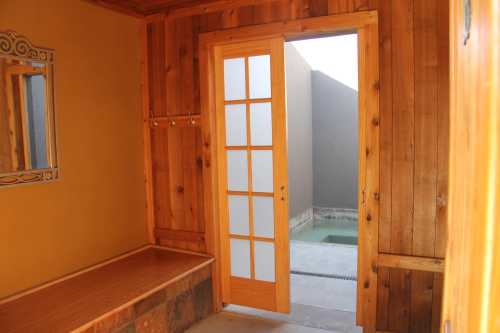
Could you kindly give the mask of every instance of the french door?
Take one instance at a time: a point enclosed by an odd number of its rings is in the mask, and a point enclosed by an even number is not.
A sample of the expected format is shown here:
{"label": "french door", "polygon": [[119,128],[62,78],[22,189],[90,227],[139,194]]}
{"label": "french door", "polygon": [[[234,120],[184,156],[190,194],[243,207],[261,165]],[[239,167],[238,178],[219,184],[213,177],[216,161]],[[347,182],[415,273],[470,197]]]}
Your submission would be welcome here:
{"label": "french door", "polygon": [[218,170],[218,196],[220,216],[222,296],[223,303],[243,305],[272,311],[289,312],[289,259],[286,131],[284,66],[284,40],[280,38],[268,39],[219,45],[214,48]]}

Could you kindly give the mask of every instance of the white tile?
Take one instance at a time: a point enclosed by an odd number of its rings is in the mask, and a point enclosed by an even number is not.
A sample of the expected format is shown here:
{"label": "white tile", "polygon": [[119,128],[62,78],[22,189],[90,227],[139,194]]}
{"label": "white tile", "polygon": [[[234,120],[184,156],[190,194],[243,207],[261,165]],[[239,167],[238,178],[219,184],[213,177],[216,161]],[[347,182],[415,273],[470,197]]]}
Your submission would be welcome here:
{"label": "white tile", "polygon": [[291,298],[292,302],[306,305],[310,305],[330,309],[344,311],[355,312],[356,308],[356,281],[351,281],[336,279],[291,274]]}

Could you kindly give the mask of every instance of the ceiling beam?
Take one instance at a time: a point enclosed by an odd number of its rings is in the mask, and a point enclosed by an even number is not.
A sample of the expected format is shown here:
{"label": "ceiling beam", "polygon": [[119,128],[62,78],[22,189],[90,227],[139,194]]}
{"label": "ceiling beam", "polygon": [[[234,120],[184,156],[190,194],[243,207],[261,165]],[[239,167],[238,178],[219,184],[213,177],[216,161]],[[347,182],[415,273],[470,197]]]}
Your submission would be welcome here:
{"label": "ceiling beam", "polygon": [[138,7],[121,3],[119,4],[113,1],[105,0],[82,0],[88,3],[101,7],[102,7],[131,16],[139,18],[144,18],[147,14],[145,13]]}

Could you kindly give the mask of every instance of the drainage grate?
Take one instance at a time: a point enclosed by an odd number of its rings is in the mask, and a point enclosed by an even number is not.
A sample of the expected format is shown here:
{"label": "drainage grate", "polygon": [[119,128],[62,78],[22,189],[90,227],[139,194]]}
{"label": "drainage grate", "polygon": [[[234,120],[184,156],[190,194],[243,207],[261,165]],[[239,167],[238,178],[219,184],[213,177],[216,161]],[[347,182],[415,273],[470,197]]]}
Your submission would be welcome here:
{"label": "drainage grate", "polygon": [[349,275],[335,274],[315,273],[311,272],[307,272],[301,271],[291,270],[291,274],[311,276],[328,278],[337,279],[343,280],[356,281],[356,276]]}

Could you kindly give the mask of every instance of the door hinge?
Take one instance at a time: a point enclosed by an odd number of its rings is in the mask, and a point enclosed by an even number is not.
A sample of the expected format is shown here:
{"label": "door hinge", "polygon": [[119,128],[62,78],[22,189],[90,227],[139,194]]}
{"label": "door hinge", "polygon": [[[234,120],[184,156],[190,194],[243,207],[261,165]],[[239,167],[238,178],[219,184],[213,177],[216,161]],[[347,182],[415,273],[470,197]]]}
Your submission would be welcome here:
{"label": "door hinge", "polygon": [[286,192],[285,190],[285,186],[281,186],[280,188],[281,192],[281,200],[284,201],[285,201]]}
{"label": "door hinge", "polygon": [[366,207],[366,193],[364,189],[362,192],[362,206],[365,207]]}

